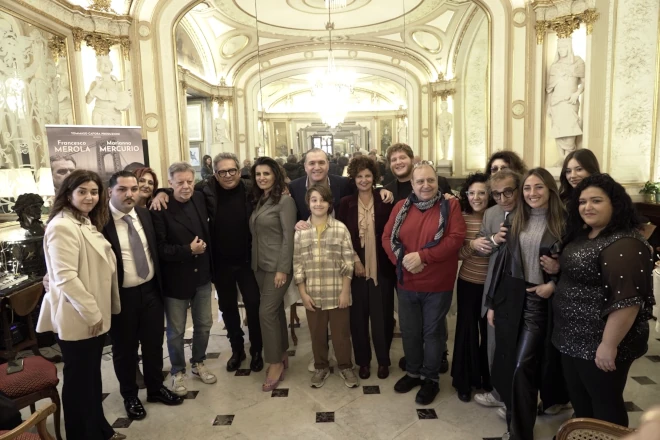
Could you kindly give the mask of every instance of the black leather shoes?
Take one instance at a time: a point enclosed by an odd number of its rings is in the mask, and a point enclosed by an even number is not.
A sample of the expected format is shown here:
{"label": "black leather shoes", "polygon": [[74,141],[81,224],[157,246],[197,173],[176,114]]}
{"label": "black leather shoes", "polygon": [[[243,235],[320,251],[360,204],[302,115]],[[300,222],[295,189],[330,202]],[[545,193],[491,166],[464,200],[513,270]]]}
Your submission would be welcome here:
{"label": "black leather shoes", "polygon": [[370,367],[368,366],[360,366],[359,369],[359,377],[364,380],[369,379],[370,375]]}
{"label": "black leather shoes", "polygon": [[179,405],[183,403],[184,398],[173,393],[167,388],[165,386],[161,386],[161,387],[156,394],[150,394],[146,397],[148,402],[159,402],[169,406]]}
{"label": "black leather shoes", "polygon": [[398,364],[400,369],[404,371],[406,371],[406,361],[405,356],[403,357],[401,357]]}
{"label": "black leather shoes", "polygon": [[458,391],[458,398],[463,402],[470,402],[471,398],[471,392],[462,392]]}
{"label": "black leather shoes", "polygon": [[420,390],[418,392],[415,400],[417,404],[424,405],[430,405],[433,401],[439,392],[439,383],[430,379],[425,379]]}
{"label": "black leather shoes", "polygon": [[124,405],[128,418],[132,420],[141,420],[145,418],[147,414],[146,411],[138,397],[130,397],[124,400]]}
{"label": "black leather shoes", "polygon": [[379,366],[378,368],[377,377],[380,379],[386,379],[389,375],[389,367],[387,366]]}
{"label": "black leather shoes", "polygon": [[226,368],[228,372],[233,372],[239,369],[241,365],[242,361],[246,360],[246,355],[244,349],[240,352],[233,352],[232,355],[228,361]]}
{"label": "black leather shoes", "polygon": [[440,374],[444,374],[448,372],[449,368],[448,355],[448,350],[443,353],[439,372]]}
{"label": "black leather shoes", "polygon": [[399,393],[406,393],[410,391],[414,388],[423,384],[422,378],[415,378],[410,376],[407,374],[402,377],[402,378],[398,380],[394,387],[394,390]]}
{"label": "black leather shoes", "polygon": [[250,364],[250,369],[254,372],[261,372],[264,367],[264,362],[261,352],[250,355],[252,356],[252,358]]}

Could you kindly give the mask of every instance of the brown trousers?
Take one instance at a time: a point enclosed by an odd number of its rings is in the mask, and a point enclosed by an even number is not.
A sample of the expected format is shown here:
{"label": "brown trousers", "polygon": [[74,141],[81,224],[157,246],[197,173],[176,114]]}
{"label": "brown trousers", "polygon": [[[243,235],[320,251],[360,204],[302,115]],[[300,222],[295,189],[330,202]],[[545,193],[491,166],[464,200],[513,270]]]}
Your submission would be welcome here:
{"label": "brown trousers", "polygon": [[351,355],[352,349],[350,327],[350,308],[339,309],[322,310],[316,307],[314,312],[306,311],[316,369],[324,369],[329,367],[328,354],[327,328],[329,321],[331,333],[331,337],[339,369],[342,370],[352,367]]}

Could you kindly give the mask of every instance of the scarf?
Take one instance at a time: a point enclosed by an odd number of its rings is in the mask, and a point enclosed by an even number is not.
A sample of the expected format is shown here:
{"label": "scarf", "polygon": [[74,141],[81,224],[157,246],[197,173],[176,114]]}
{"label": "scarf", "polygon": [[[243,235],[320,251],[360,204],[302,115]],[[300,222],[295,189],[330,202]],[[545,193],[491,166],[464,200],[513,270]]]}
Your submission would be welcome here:
{"label": "scarf", "polygon": [[422,212],[429,210],[438,202],[440,212],[438,229],[432,240],[424,245],[422,249],[430,248],[438,244],[443,235],[446,224],[446,219],[448,218],[449,202],[444,199],[443,195],[439,193],[433,198],[427,201],[419,201],[413,191],[407,198],[396,216],[390,240],[391,249],[397,260],[396,269],[397,279],[399,283],[403,285],[403,267],[402,260],[406,253],[405,247],[401,241],[399,236],[401,227],[412,205]]}
{"label": "scarf", "polygon": [[371,200],[366,206],[358,197],[358,228],[361,247],[364,249],[365,259],[364,263],[366,272],[366,279],[373,279],[374,285],[378,286],[377,275],[377,249],[376,245],[375,228],[374,201],[372,196]]}

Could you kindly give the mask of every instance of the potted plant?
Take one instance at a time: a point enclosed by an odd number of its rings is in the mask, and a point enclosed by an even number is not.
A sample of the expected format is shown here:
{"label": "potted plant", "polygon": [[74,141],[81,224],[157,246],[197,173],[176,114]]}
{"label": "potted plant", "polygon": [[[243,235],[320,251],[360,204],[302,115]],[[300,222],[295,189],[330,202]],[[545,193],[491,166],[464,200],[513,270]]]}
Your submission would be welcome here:
{"label": "potted plant", "polygon": [[644,202],[649,203],[654,203],[656,195],[658,192],[658,188],[657,184],[649,181],[647,181],[639,192],[639,193],[644,195]]}

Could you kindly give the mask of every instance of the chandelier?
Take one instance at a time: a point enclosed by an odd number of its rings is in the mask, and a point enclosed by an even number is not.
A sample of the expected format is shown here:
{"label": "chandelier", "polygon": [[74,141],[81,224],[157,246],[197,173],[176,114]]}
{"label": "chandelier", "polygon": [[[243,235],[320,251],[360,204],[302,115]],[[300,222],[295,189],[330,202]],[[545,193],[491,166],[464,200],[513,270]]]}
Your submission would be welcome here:
{"label": "chandelier", "polygon": [[325,5],[327,9],[338,9],[346,7],[348,1],[344,0],[325,0]]}
{"label": "chandelier", "polygon": [[[319,107],[319,113],[323,122],[329,126],[334,127],[343,122],[348,110],[350,100],[354,90],[353,85],[355,78],[353,72],[337,69],[332,49],[332,37],[331,33],[334,25],[330,20],[330,10],[329,13],[329,21],[325,28],[329,31],[329,45],[327,67],[321,76],[314,79],[312,86],[312,92]],[[329,0],[331,5],[335,0]]]}

